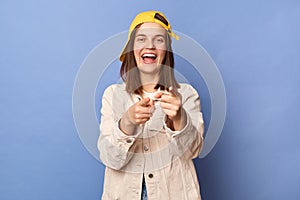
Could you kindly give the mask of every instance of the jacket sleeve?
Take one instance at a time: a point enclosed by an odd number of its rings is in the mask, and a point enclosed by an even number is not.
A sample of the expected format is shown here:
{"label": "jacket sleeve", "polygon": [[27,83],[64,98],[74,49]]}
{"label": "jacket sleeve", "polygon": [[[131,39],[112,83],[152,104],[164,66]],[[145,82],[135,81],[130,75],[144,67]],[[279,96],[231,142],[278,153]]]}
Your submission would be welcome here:
{"label": "jacket sleeve", "polygon": [[202,113],[200,109],[200,99],[198,94],[196,90],[191,86],[186,84],[181,90],[182,98],[182,106],[186,113],[187,118],[187,122],[185,126],[182,130],[178,131],[174,131],[169,128],[165,122],[164,126],[170,143],[171,152],[179,156],[183,156],[187,158],[196,158],[199,154],[203,146],[204,123]]}
{"label": "jacket sleeve", "polygon": [[103,95],[102,100],[101,116],[100,131],[100,135],[98,139],[97,146],[100,153],[100,160],[108,167],[118,170],[127,164],[133,155],[135,144],[136,135],[130,136],[127,135],[122,132],[119,127],[119,122],[122,115],[120,105],[120,99],[114,99],[118,96],[114,96],[116,85],[112,85],[106,89]]}

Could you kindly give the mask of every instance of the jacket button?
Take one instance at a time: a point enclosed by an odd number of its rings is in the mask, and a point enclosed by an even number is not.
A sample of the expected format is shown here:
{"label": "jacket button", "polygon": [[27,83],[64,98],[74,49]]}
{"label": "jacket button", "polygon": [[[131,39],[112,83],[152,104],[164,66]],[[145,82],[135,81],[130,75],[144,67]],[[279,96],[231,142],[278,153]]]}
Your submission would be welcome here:
{"label": "jacket button", "polygon": [[151,172],[148,176],[149,178],[153,178],[153,174]]}
{"label": "jacket button", "polygon": [[146,144],[144,147],[145,152],[146,151],[150,150],[149,149],[149,148]]}
{"label": "jacket button", "polygon": [[125,141],[128,143],[132,143],[133,139],[131,138],[130,138]]}

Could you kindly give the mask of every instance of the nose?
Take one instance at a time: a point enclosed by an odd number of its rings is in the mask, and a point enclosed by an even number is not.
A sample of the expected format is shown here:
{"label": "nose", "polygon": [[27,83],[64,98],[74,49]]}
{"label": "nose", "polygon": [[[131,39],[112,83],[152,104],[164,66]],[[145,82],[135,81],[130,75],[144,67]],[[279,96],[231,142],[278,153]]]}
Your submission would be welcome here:
{"label": "nose", "polygon": [[155,49],[155,46],[153,41],[151,40],[147,40],[145,44],[145,48],[150,49]]}

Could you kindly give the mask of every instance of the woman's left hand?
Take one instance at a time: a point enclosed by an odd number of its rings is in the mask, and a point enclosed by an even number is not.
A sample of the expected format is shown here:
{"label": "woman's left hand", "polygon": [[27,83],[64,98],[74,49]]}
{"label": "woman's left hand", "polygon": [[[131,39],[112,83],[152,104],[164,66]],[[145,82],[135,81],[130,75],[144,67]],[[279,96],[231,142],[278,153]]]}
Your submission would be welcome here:
{"label": "woman's left hand", "polygon": [[160,105],[163,111],[168,117],[168,119],[172,122],[174,130],[180,130],[185,126],[186,122],[186,115],[184,109],[182,109],[182,97],[180,93],[175,89],[172,87],[170,87],[168,92],[160,92],[154,96],[156,97],[154,98],[160,99]]}

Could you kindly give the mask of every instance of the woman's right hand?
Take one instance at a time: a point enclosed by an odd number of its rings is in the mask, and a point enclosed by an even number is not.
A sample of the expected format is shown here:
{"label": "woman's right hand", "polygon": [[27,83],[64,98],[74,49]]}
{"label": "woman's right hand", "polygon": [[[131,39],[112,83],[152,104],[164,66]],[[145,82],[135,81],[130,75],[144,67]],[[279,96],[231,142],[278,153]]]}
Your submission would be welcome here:
{"label": "woman's right hand", "polygon": [[136,125],[139,124],[143,124],[150,119],[154,110],[154,101],[149,98],[144,98],[130,107],[128,110],[129,119],[132,123]]}
{"label": "woman's right hand", "polygon": [[134,132],[135,126],[141,124],[143,124],[149,120],[154,110],[154,101],[149,98],[144,98],[130,107],[126,113],[125,113],[121,119],[120,124],[120,128],[124,133],[128,135],[132,135]]}

